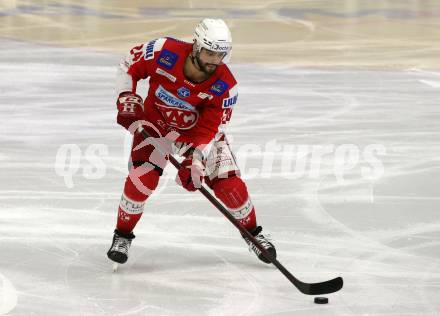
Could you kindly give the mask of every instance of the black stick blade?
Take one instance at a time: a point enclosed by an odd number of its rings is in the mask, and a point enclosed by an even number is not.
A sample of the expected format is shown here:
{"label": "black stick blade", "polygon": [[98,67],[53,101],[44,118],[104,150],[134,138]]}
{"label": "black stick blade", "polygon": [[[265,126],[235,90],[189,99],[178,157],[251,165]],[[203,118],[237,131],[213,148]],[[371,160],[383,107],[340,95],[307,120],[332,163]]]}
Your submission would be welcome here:
{"label": "black stick blade", "polygon": [[326,281],[318,283],[304,283],[300,281],[299,280],[300,283],[296,285],[299,290],[304,294],[309,295],[319,295],[333,293],[339,291],[343,286],[343,280],[340,276],[331,280]]}

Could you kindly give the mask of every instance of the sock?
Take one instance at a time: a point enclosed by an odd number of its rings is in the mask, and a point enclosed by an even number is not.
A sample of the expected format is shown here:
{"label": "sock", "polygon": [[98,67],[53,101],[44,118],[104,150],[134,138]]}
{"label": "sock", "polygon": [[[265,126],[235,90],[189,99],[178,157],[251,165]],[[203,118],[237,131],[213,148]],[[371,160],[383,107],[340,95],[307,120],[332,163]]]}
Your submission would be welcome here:
{"label": "sock", "polygon": [[142,215],[144,208],[145,202],[150,195],[154,192],[158,184],[160,176],[156,170],[147,169],[147,167],[140,167],[132,168],[126,179],[118,210],[117,226],[116,228],[121,232],[127,234],[131,233]]}

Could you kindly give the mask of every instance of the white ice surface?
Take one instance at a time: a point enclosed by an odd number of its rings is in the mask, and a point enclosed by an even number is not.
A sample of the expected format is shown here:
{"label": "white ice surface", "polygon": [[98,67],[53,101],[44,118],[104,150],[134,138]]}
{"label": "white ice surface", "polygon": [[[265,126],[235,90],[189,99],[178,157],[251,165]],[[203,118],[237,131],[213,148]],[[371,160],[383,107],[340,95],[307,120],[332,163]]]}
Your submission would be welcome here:
{"label": "white ice surface", "polygon": [[[341,275],[346,282],[342,291],[328,296],[331,303],[323,306],[313,304],[313,298],[302,295],[273,267],[262,264],[250,253],[231,224],[198,193],[188,194],[174,184],[172,166],[168,167],[157,193],[148,201],[145,213],[137,227],[129,261],[114,274],[106,256],[116,219],[116,211],[126,172],[124,146],[129,138],[115,122],[114,89],[115,66],[121,56],[2,40],[0,48],[0,315],[279,315],[440,315],[440,219],[439,215],[440,169],[440,131],[439,88],[433,82],[440,82],[440,74],[414,69],[406,71],[381,71],[330,69],[308,69],[282,66],[232,65],[240,84],[240,102],[234,113],[229,131],[241,162],[260,222],[276,243],[280,261],[297,277],[310,283]],[[377,156],[384,166],[383,176],[369,181],[361,176],[362,167],[369,167],[362,159],[344,174],[344,183],[338,182],[334,170],[337,160],[331,152],[317,165],[308,165],[306,174],[296,177],[282,168],[281,155],[270,143],[274,141],[284,150],[290,145],[354,146],[362,153],[369,144],[380,144],[387,152]],[[70,183],[60,176],[63,165],[55,156],[65,143],[78,150],[71,160],[79,159],[78,169]],[[105,172],[97,176],[89,161],[95,154],[101,157]],[[246,148],[261,149],[246,154]]]}

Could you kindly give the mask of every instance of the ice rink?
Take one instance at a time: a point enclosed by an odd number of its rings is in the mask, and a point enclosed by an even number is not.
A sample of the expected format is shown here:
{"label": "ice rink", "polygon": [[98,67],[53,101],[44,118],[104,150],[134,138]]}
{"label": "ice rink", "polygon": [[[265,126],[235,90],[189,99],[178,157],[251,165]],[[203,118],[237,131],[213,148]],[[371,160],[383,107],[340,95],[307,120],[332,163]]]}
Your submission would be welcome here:
{"label": "ice rink", "polygon": [[[226,316],[349,315],[440,315],[440,61],[440,5],[435,1],[382,1],[368,6],[362,1],[279,1],[263,4],[256,1],[223,2],[177,1],[11,1],[5,0],[0,8],[0,315],[192,315]],[[328,296],[328,305],[315,305],[312,297],[301,294],[275,267],[261,263],[249,250],[234,227],[199,193],[187,193],[174,182],[175,172],[169,164],[155,194],[148,200],[143,217],[136,228],[129,261],[114,274],[107,255],[116,221],[116,212],[126,175],[130,135],[117,125],[114,89],[116,66],[129,47],[163,35],[190,40],[193,26],[205,15],[223,18],[230,24],[235,44],[231,68],[240,84],[239,100],[228,131],[255,206],[259,223],[271,234],[281,263],[298,278],[307,282],[317,282],[339,276],[344,277],[344,289]]]}

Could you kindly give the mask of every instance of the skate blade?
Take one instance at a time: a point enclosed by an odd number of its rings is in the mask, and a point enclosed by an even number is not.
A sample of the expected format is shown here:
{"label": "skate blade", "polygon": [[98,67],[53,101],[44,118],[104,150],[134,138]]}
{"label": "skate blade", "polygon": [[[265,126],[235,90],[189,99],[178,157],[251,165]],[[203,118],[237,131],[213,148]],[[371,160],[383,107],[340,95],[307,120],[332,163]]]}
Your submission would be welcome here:
{"label": "skate blade", "polygon": [[114,264],[113,262],[112,270],[114,273],[117,272],[119,264],[115,262]]}

